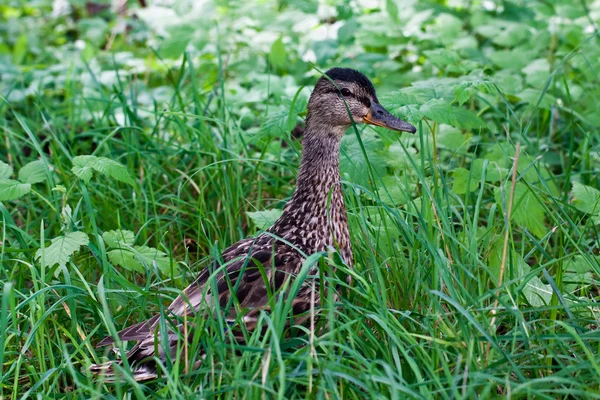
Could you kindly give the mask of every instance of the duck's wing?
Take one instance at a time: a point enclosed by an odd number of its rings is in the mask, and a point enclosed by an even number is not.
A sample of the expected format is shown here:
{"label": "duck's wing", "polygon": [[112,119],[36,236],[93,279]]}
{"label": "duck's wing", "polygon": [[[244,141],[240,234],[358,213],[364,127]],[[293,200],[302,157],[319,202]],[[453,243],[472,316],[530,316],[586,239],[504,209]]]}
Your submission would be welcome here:
{"label": "duck's wing", "polygon": [[[154,362],[150,363],[143,361],[154,357],[162,358],[175,356],[179,336],[177,330],[183,331],[182,315],[186,315],[191,318],[197,313],[203,311],[212,316],[217,303],[221,308],[231,306],[226,312],[226,318],[236,319],[235,310],[246,310],[241,320],[248,332],[254,330],[260,310],[268,309],[269,295],[278,291],[288,279],[293,279],[298,273],[303,261],[302,256],[295,250],[280,244],[274,247],[272,237],[266,235],[240,241],[229,248],[223,254],[223,264],[213,263],[199,274],[195,281],[184,290],[171,304],[167,310],[167,317],[173,316],[173,323],[169,324],[168,340],[170,349],[155,345],[155,339],[160,323],[160,316],[156,315],[146,321],[128,327],[117,333],[121,341],[137,341],[136,345],[127,353],[129,364],[136,367],[132,371],[135,379],[144,380],[156,377]],[[92,366],[91,371],[111,377],[114,373],[112,365],[108,363]],[[311,306],[305,300],[293,300],[294,312],[304,312]],[[99,342],[97,346],[105,346],[115,342],[114,337],[108,337]],[[310,297],[302,294],[298,298]],[[154,353],[158,347],[159,354]]]}

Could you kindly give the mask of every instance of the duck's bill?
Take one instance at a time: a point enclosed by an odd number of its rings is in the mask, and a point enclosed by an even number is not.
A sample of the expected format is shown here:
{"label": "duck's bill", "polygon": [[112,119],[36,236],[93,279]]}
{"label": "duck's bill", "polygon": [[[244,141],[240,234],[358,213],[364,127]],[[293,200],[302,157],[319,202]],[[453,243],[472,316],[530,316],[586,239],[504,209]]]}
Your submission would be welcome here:
{"label": "duck's bill", "polygon": [[368,113],[363,119],[363,122],[369,124],[379,126],[393,130],[414,133],[416,132],[416,128],[412,125],[392,115],[384,108],[379,104],[373,102]]}

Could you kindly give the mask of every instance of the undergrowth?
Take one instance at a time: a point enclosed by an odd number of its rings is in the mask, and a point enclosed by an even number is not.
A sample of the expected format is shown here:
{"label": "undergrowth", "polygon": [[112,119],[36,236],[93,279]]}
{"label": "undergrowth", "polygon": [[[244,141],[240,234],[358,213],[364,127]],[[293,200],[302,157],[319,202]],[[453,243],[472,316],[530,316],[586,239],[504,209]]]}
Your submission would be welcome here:
{"label": "undergrowth", "polygon": [[[0,398],[56,397],[83,398],[179,398],[219,396],[225,398],[600,398],[599,272],[600,170],[598,1],[504,1],[486,2],[450,1],[322,2],[175,2],[172,7],[134,5],[120,17],[100,4],[73,2],[64,10],[46,0],[35,2],[12,1],[0,7],[6,22],[0,30],[0,119],[3,135],[0,151],[1,268],[0,273]],[[161,311],[220,250],[274,222],[292,192],[301,150],[302,125],[308,95],[321,70],[333,65],[357,67],[374,80],[382,105],[419,127],[414,137],[363,126],[348,132],[342,143],[341,164],[356,266],[349,272],[334,253],[318,255],[308,261],[319,264],[328,287],[338,287],[340,298],[329,296],[321,307],[325,322],[315,335],[298,326],[291,337],[285,334],[286,300],[276,297],[274,313],[261,315],[266,333],[248,335],[244,346],[232,344],[223,317],[195,316],[195,339],[172,364],[163,365],[164,378],[148,383],[106,383],[87,372],[90,365],[115,356],[93,346],[103,337]],[[207,356],[197,368],[191,368],[201,352]],[[349,286],[341,275],[353,275]]]}

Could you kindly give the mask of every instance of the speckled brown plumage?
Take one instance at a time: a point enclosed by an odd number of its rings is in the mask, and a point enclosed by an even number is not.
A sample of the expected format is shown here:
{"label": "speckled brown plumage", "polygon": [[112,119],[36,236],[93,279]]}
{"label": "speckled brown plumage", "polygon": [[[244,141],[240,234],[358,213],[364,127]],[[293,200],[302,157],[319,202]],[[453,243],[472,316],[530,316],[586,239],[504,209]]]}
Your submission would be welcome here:
{"label": "speckled brown plumage", "polygon": [[[359,72],[349,69],[334,68],[326,73],[331,78],[321,77],[317,83],[309,101],[303,144],[303,153],[295,190],[282,215],[269,229],[255,237],[243,239],[226,249],[222,254],[223,268],[219,270],[216,262],[201,272],[196,279],[168,308],[167,316],[179,317],[185,314],[190,318],[201,310],[210,310],[217,302],[222,308],[231,303],[231,288],[237,287],[235,294],[237,306],[227,310],[228,318],[235,319],[241,309],[243,313],[241,320],[249,331],[254,330],[260,311],[269,311],[269,292],[274,293],[299,273],[306,256],[331,249],[338,249],[345,263],[352,267],[353,259],[345,206],[340,184],[339,149],[341,140],[352,119],[357,123],[365,122],[388,127],[392,129],[414,132],[414,128],[390,115],[380,106],[371,82]],[[157,378],[154,362],[147,359],[156,355],[161,359],[175,356],[179,335],[175,330],[183,330],[181,319],[171,326],[168,335],[169,348],[166,352],[161,346],[154,346],[160,318],[157,314],[149,320],[124,329],[118,334],[121,341],[138,341],[127,354],[134,378],[140,380]],[[313,293],[310,284],[304,284],[293,302],[293,315],[307,314],[313,304],[320,302],[318,290]],[[92,366],[92,371],[110,376],[114,374],[112,362]],[[97,346],[103,346],[114,343],[113,337],[106,337]],[[212,274],[216,281],[216,293],[211,292],[210,279]],[[258,263],[264,268],[266,279],[261,275]],[[154,354],[157,347],[160,354]]]}

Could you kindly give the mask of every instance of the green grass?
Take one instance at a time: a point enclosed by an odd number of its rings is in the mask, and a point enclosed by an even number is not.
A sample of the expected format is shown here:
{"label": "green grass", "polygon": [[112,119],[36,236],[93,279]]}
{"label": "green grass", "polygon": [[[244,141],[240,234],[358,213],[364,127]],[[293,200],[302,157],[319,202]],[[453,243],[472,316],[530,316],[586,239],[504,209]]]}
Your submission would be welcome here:
{"label": "green grass", "polygon": [[[599,257],[600,146],[597,72],[599,60],[597,29],[584,32],[584,23],[595,29],[598,3],[498,2],[491,12],[476,4],[421,3],[416,9],[389,1],[383,9],[337,5],[336,17],[353,29],[353,20],[361,24],[351,41],[340,33],[336,45],[294,33],[288,19],[300,12],[313,15],[317,10],[298,4],[222,4],[217,28],[185,22],[164,38],[146,22],[127,17],[131,29],[126,34],[117,30],[109,50],[106,39],[118,25],[114,14],[70,16],[49,17],[50,3],[1,5],[0,10],[10,21],[1,32],[0,61],[6,67],[0,88],[1,159],[14,170],[9,179],[27,179],[17,173],[31,161],[42,160],[40,180],[0,204],[1,221],[0,276],[0,398],[56,397],[83,398],[181,398],[218,396],[224,398],[600,398]],[[307,92],[318,74],[300,58],[306,45],[315,51],[319,70],[334,65],[355,65],[374,79],[382,104],[419,126],[415,137],[361,127],[348,132],[342,147],[341,163],[356,267],[348,272],[334,253],[310,259],[320,264],[327,285],[340,287],[341,299],[327,298],[321,311],[325,320],[317,336],[298,326],[291,338],[284,334],[288,303],[274,295],[274,313],[262,316],[267,333],[248,334],[245,346],[232,345],[222,317],[196,316],[194,332],[201,332],[175,362],[164,366],[165,377],[153,382],[108,384],[86,372],[89,365],[115,356],[93,346],[104,336],[161,311],[221,249],[259,230],[247,213],[281,208],[292,192],[302,144],[289,133],[304,116]],[[121,229],[136,235],[127,249],[146,250],[151,256],[134,264],[115,263],[105,232]],[[124,167],[94,172],[89,181],[71,169],[83,154],[109,158]],[[51,240],[79,231],[88,237],[66,254],[64,266],[52,262]],[[257,17],[261,32],[284,37],[286,46],[266,46],[247,37],[245,14]],[[192,363],[204,351],[207,359],[196,369],[186,370],[184,359]],[[399,22],[422,25],[419,32],[398,32]],[[206,50],[198,44],[204,33],[213,47]],[[551,30],[548,16],[565,18]],[[86,48],[77,53],[74,40],[85,40]],[[354,277],[350,286],[343,284],[347,272]],[[503,34],[488,31],[500,23]],[[142,72],[132,71],[137,62],[145,66]],[[380,33],[373,19],[389,30]],[[187,39],[186,26],[196,35]],[[340,273],[327,274],[336,265]]]}

